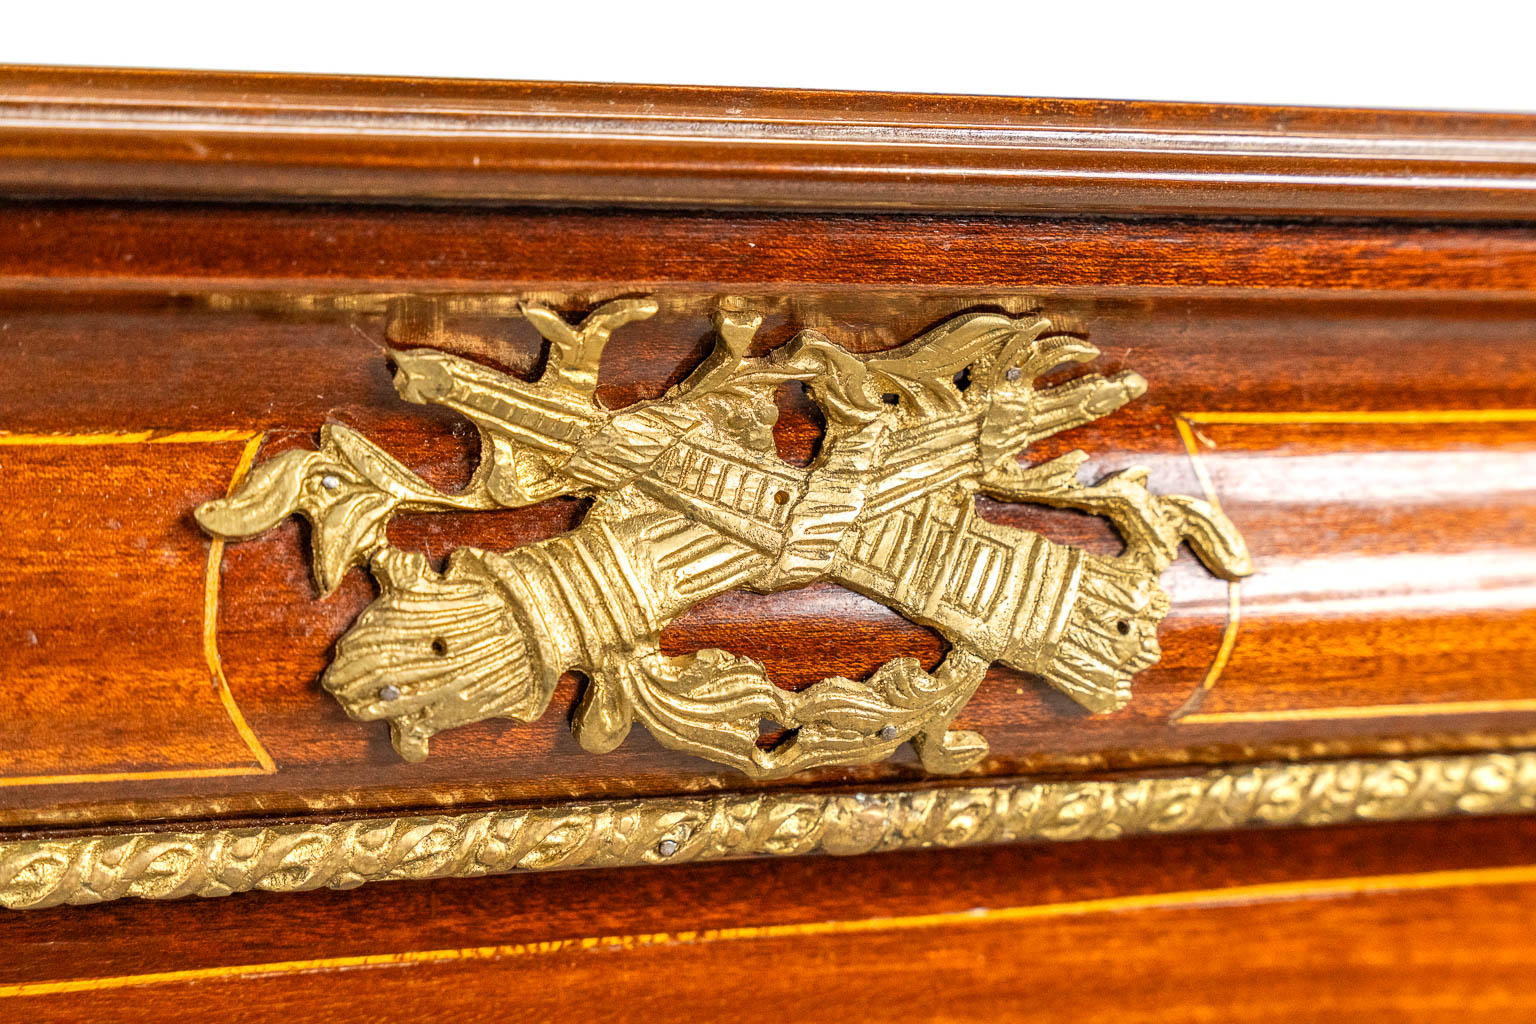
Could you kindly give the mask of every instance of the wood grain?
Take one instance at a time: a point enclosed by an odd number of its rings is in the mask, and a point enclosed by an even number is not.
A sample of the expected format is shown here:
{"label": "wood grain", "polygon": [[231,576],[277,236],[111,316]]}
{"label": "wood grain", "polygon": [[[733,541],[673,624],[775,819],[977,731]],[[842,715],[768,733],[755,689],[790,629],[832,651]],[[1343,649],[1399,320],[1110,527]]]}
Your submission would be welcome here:
{"label": "wood grain", "polygon": [[[0,779],[10,782],[116,775],[125,771],[164,772],[249,768],[252,759],[211,683],[203,632],[208,546],[184,530],[185,509],[175,506],[191,480],[203,488],[227,487],[231,457],[245,442],[118,443],[115,435],[7,435],[0,446],[0,461],[8,475],[42,496],[68,492],[87,479],[100,502],[55,506],[39,514],[14,517],[5,533],[5,555],[16,563],[6,607],[12,622],[6,664],[14,689],[4,714],[6,741],[0,748]],[[137,683],[118,692],[102,686],[101,645],[103,636],[114,637],[114,662]],[[60,617],[60,598],[91,611],[95,627],[84,630]],[[164,579],[163,588],[137,589],[127,569],[151,564]],[[166,466],[175,466],[184,479],[173,480]]]}
{"label": "wood grain", "polygon": [[88,197],[422,201],[1035,213],[1310,215],[1530,220],[1536,179],[1536,119],[1530,116],[751,90],[0,67],[0,193]]}
{"label": "wood grain", "polygon": [[683,1016],[715,1020],[756,1020],[765,1005],[802,1019],[1026,1020],[1511,1020],[1536,1012],[1527,978],[1536,965],[1526,932],[1536,895],[1532,821],[1486,820],[887,855],[829,861],[812,859],[421,883],[291,897],[254,894],[171,904],[121,903],[7,915],[0,931],[12,955],[0,964],[0,1014],[42,1022],[149,1014],[166,1021],[239,1015],[242,1020],[578,1018],[615,1021]]}
{"label": "wood grain", "polygon": [[[1098,299],[1256,289],[1391,298],[1400,293],[1528,298],[1536,282],[1536,234],[1528,225],[1364,222],[1006,217],[774,212],[388,208],[318,205],[123,204],[61,201],[0,203],[0,286],[78,292],[116,290],[446,293],[496,293],[537,288],[560,300],[668,289],[733,291],[794,302],[801,291],[850,296],[853,307],[891,292],[942,295],[945,301],[995,301],[1000,290]],[[836,317],[839,304],[820,313]]]}
{"label": "wood grain", "polygon": [[[1040,446],[1042,459],[1080,445],[1094,454],[1087,476],[1142,462],[1159,490],[1200,494],[1204,486],[1178,428],[1184,420],[1207,478],[1251,542],[1260,573],[1242,586],[1241,621],[1220,676],[1211,675],[1231,623],[1228,587],[1185,558],[1166,577],[1176,608],[1162,628],[1163,662],[1139,676],[1133,705],[1114,716],[1087,716],[1035,679],[996,669],[959,722],[984,732],[993,748],[978,777],[1221,763],[1277,757],[1471,750],[1525,743],[1536,731],[1536,569],[1536,411],[1536,303],[1492,296],[1325,295],[1253,288],[1206,294],[1094,296],[997,288],[985,300],[926,283],[869,293],[784,286],[759,298],[768,311],[760,351],[811,325],[859,351],[887,347],[974,303],[1043,307],[1099,344],[1106,373],[1132,366],[1152,380],[1152,392],[1119,414]],[[145,780],[130,776],[162,767],[170,732],[149,731],[137,756],[121,740],[132,718],[48,675],[49,647],[35,648],[33,686],[67,714],[77,765],[117,765],[125,777],[45,786],[0,786],[0,820],[13,826],[374,809],[749,788],[747,780],[636,735],[602,758],[579,750],[564,719],[579,682],[567,678],[539,723],[486,722],[442,734],[424,764],[401,763],[382,728],[350,722],[316,683],[334,642],[373,594],[361,572],[325,602],[313,599],[302,528],[292,524],[223,551],[216,640],[233,699],[279,770],[265,775],[237,748],[202,763],[248,766],[239,776]],[[240,291],[150,292],[164,211],[121,216],[146,231],[121,236],[137,253],[132,291],[12,290],[4,303],[7,425],[29,432],[228,429],[263,432],[262,456],[311,443],[321,422],[343,421],[379,441],[440,487],[462,483],[476,457],[472,431],[449,413],[407,405],[394,396],[384,352],[383,299],[350,292],[275,292],[246,273],[315,228],[275,215],[258,231],[271,246],[193,235],[196,253],[214,253]],[[831,672],[860,677],[893,655],[937,661],[940,641],[871,601],[827,585],[769,597],[731,593],[702,605],[663,634],[669,652],[719,645],[760,659],[783,685],[803,686]],[[717,292],[665,287],[663,313],[619,333],[604,359],[601,394],[614,407],[660,394],[707,351],[707,312]],[[96,637],[93,684],[108,693],[139,693],[150,669],[91,622],[118,609],[112,597],[56,575],[33,578],[7,619],[15,635]],[[581,506],[565,500],[511,513],[405,518],[392,529],[395,542],[440,560],[459,543],[500,550],[571,527]],[[208,550],[186,511],[224,487],[241,445],[230,442],[199,476],[169,444],[133,462],[153,480],[177,543]],[[92,549],[99,578],[130,581],[144,609],[195,605],[199,594],[126,549]],[[464,324],[485,337],[464,352],[525,374],[541,359],[538,338],[521,320],[473,315]],[[1105,552],[1115,548],[1108,526],[1096,519],[986,501],[983,515]],[[23,492],[13,514],[31,524],[136,500],[68,481]],[[807,773],[796,785],[909,783],[923,776],[905,752],[889,764]],[[792,457],[807,457],[821,428],[804,393],[786,392],[777,438]],[[602,292],[532,277],[508,292],[562,295],[573,312]],[[79,208],[31,206],[31,222],[67,244]],[[1142,231],[1142,243],[1174,254],[1166,225]],[[184,689],[186,706],[207,701],[207,685]],[[862,240],[859,260],[872,262],[883,240]],[[368,221],[360,211],[337,211],[359,232]],[[71,261],[67,245],[33,250]],[[995,222],[994,243],[1017,227]],[[1523,265],[1504,251],[1506,272]]]}
{"label": "wood grain", "polygon": [[[464,482],[478,455],[474,431],[446,411],[403,404],[390,385],[384,312],[392,297],[432,294],[456,305],[457,352],[524,376],[538,370],[542,345],[509,301],[532,296],[572,314],[617,295],[657,294],[660,314],[617,333],[603,360],[600,397],[613,408],[660,395],[709,351],[708,312],[730,294],[765,312],[758,352],[812,327],[858,352],[890,348],[963,309],[1040,310],[1099,345],[1098,371],[1139,370],[1152,390],[1118,414],[1039,446],[1040,459],[1083,446],[1093,475],[1144,462],[1155,490],[1216,496],[1248,537],[1259,571],[1233,591],[1184,558],[1166,576],[1174,607],[1161,632],[1164,655],[1120,714],[1089,717],[1034,678],[996,670],[956,724],[986,733],[993,753],[970,778],[1098,778],[1268,759],[1536,747],[1536,117],[697,89],[0,68],[0,545],[9,566],[0,585],[0,836],[87,834],[225,820],[267,823],[613,796],[751,790],[747,780],[634,735],[601,758],[578,750],[564,718],[580,684],[568,677],[539,723],[485,722],[440,735],[423,764],[400,762],[380,727],[350,722],[316,683],[336,640],[373,594],[361,572],[316,601],[298,523],[219,550],[189,517],[251,457],[311,445],[323,422],[354,426],[442,488]],[[372,885],[360,890],[43,910],[0,916],[0,1020],[639,1020],[1504,1021],[1535,1018],[1536,819],[1488,818]],[[716,645],[759,658],[788,687],[910,654],[932,665],[940,640],[859,596],[821,586],[771,597],[730,594],[698,607],[662,637],[669,652]],[[582,507],[556,501],[513,513],[402,518],[390,538],[437,561],[462,543],[503,549],[570,528]],[[1117,542],[1100,519],[982,501],[981,514],[1102,552]],[[810,773],[780,785],[833,789],[935,785],[906,753],[887,764]],[[810,459],[822,427],[804,392],[786,388],[774,436],[787,459]]]}

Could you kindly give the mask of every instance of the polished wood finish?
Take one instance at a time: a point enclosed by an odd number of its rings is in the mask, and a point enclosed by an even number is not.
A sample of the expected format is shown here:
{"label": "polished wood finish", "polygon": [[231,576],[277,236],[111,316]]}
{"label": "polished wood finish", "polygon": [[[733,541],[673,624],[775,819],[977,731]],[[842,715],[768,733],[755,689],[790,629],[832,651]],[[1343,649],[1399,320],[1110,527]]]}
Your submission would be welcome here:
{"label": "polished wood finish", "polygon": [[1185,214],[1531,220],[1536,177],[1536,118],[1528,116],[675,87],[479,82],[14,67],[0,70],[0,191],[34,196],[476,202],[1017,213]]}
{"label": "polished wood finish", "polygon": [[757,1020],[767,1010],[794,1020],[1104,1021],[1510,1021],[1536,1014],[1529,921],[1536,907],[1535,823],[1492,820],[884,855],[833,861],[820,858],[387,885],[298,897],[258,894],[167,904],[124,903],[13,914],[0,918],[0,935],[11,954],[0,965],[0,1017],[41,1023],[151,1015],[165,1021],[236,1017],[244,1021],[373,1020]]}
{"label": "polished wood finish", "polygon": [[[564,717],[581,683],[567,677],[539,723],[483,722],[440,735],[423,764],[402,763],[379,726],[351,722],[315,682],[337,638],[373,594],[361,572],[316,601],[298,523],[248,543],[213,545],[190,516],[253,459],[312,444],[322,422],[353,425],[444,488],[464,480],[477,455],[474,431],[448,412],[404,404],[391,387],[385,310],[392,297],[435,294],[457,304],[458,353],[527,375],[544,357],[530,325],[506,314],[508,297],[534,296],[572,314],[617,295],[656,294],[660,314],[619,331],[603,360],[600,396],[614,408],[663,393],[708,352],[708,312],[731,294],[765,311],[759,351],[812,326],[857,352],[888,348],[965,308],[1040,309],[1100,346],[1099,371],[1136,368],[1152,388],[1121,412],[1040,446],[1039,458],[1085,447],[1091,474],[1145,462],[1155,490],[1215,496],[1246,535],[1259,571],[1233,590],[1184,558],[1171,570],[1162,662],[1139,677],[1128,709],[1096,718],[1024,675],[996,669],[956,724],[985,732],[993,754],[962,780],[1127,778],[1277,760],[1531,748],[1536,735],[1536,118],[718,90],[68,71],[0,69],[0,471],[5,481],[0,637],[10,696],[0,704],[0,839],[467,809],[485,805],[766,788],[635,734],[607,756],[581,752]],[[1491,819],[449,881],[294,895],[46,910],[0,916],[0,1020],[239,1016],[246,1020],[859,1018],[1145,1020],[1506,1020],[1532,1016],[1533,821]],[[732,593],[701,606],[663,634],[670,652],[717,644],[761,659],[785,686],[865,672],[898,653],[936,662],[939,639],[857,595],[819,585],[772,598]],[[464,543],[500,549],[569,528],[579,507],[557,501],[512,513],[403,518],[391,539],[436,559]],[[905,754],[886,764],[812,772],[776,786],[834,790],[942,785]],[[1098,519],[983,501],[983,515],[1104,552],[1116,542]],[[813,456],[822,427],[806,395],[786,388],[775,438],[791,462]]]}
{"label": "polished wood finish", "polygon": [[[960,719],[993,742],[980,777],[1221,763],[1274,757],[1475,750],[1525,743],[1536,730],[1536,593],[1531,587],[1536,517],[1536,302],[1536,246],[1526,228],[1288,225],[768,215],[261,209],[20,203],[0,210],[0,221],[23,245],[0,262],[11,373],[2,384],[9,430],[28,435],[157,431],[184,439],[136,445],[12,446],[8,466],[51,482],[21,494],[14,515],[64,544],[60,516],[77,517],[90,534],[95,583],[41,561],[13,615],[36,711],[6,759],[0,818],[12,826],[441,805],[445,803],[674,793],[751,785],[733,773],[635,736],[603,758],[582,753],[558,712],[531,725],[489,721],[441,735],[425,764],[401,763],[380,727],[351,723],[315,683],[335,640],[373,594],[360,571],[330,600],[314,600],[299,525],[223,550],[216,641],[230,692],[255,739],[245,738],[210,687],[135,688],[132,702],[94,700],[90,687],[202,673],[203,538],[189,511],[224,489],[253,436],[263,456],[309,444],[327,419],[362,429],[442,487],[464,480],[476,456],[472,430],[450,413],[408,405],[394,394],[384,353],[386,294],[435,290],[486,304],[505,294],[545,294],[573,313],[614,292],[655,291],[665,307],[654,320],[624,328],[604,358],[600,395],[613,407],[660,395],[707,351],[707,311],[721,292],[741,293],[767,310],[761,351],[812,325],[857,350],[890,347],[975,304],[1040,309],[1089,333],[1107,373],[1131,366],[1152,380],[1151,393],[1111,418],[1048,441],[1040,458],[1082,446],[1095,456],[1087,475],[1142,461],[1160,490],[1201,494],[1201,469],[1250,542],[1260,573],[1242,586],[1232,647],[1230,589],[1184,558],[1167,575],[1176,608],[1161,630],[1164,660],[1139,678],[1133,705],[1112,716],[1088,716],[1038,682],[999,667]],[[669,651],[719,645],[762,659],[782,683],[803,686],[830,672],[859,677],[897,653],[936,662],[941,642],[875,603],[829,585],[768,597],[732,593],[702,605],[663,635]],[[579,506],[555,501],[515,513],[413,518],[395,527],[396,540],[440,558],[461,542],[501,549],[570,528]],[[178,631],[181,652],[79,641],[78,624],[127,578],[138,580],[114,614]],[[492,339],[463,352],[525,374],[541,360],[541,342],[525,322],[485,314],[463,322]],[[1108,526],[1089,517],[984,501],[982,514],[1103,551],[1115,549]],[[807,396],[786,391],[777,436],[789,458],[808,459],[820,430]],[[923,776],[909,753],[888,764],[807,773],[793,783],[908,783]],[[1313,275],[1350,288],[1298,290]],[[578,681],[566,679],[554,706],[572,704]],[[182,571],[142,574],[146,556]],[[831,278],[870,286],[830,290]]]}
{"label": "polished wood finish", "polygon": [[991,301],[1010,290],[1032,295],[1133,296],[1303,292],[1309,300],[1344,294],[1395,299],[1400,292],[1528,298],[1536,283],[1536,229],[1524,224],[1473,225],[1162,219],[1155,220],[769,212],[383,208],[352,205],[258,205],[17,202],[1,206],[0,270],[8,287],[92,293],[110,289],[187,291],[250,288],[299,292],[517,292],[534,286],[570,299],[570,289],[604,289],[603,295],[691,285],[711,295],[732,290],[771,298],[811,290],[878,301],[887,293],[928,293],[951,304]]}

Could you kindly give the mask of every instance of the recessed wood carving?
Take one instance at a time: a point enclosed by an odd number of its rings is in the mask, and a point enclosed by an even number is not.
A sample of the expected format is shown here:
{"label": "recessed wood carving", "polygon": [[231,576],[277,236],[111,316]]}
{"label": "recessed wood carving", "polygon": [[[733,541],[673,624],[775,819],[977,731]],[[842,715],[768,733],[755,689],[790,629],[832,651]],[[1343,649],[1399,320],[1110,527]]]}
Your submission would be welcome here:
{"label": "recessed wood carving", "polygon": [[[988,750],[980,734],[948,728],[994,661],[1036,674],[1093,712],[1115,711],[1130,699],[1132,677],[1160,657],[1156,631],[1169,603],[1157,580],[1185,540],[1212,572],[1232,580],[1252,569],[1242,538],[1220,510],[1194,498],[1151,494],[1144,469],[1125,469],[1091,485],[1080,482],[1081,450],[1032,466],[1017,459],[1035,441],[1111,414],[1147,388],[1133,371],[1038,386],[1048,369],[1094,359],[1098,350],[1039,315],[960,314],[894,351],[856,356],[813,329],[758,359],[746,355],[761,318],[738,310],[717,311],[714,353],[664,397],[612,412],[595,399],[598,363],[612,330],[656,313],[651,299],[623,299],[602,305],[576,326],[538,304],[519,308],[550,344],[548,368],[533,384],[429,347],[394,351],[397,390],[407,401],[448,406],[479,427],[483,458],[464,491],[443,494],[355,431],[329,423],[317,451],[291,451],[256,466],[236,494],[201,506],[198,521],[219,538],[253,537],[297,511],[312,522],[314,580],[328,594],[350,568],[368,565],[382,592],[341,640],[322,682],[355,720],[388,720],[396,749],[409,761],[424,759],[433,733],[493,716],[531,722],[545,712],[560,674],[580,670],[590,679],[572,721],[576,738],[592,753],[613,750],[638,719],[663,743],[767,779],[819,765],[875,762],[911,741],[928,771],[953,773],[973,766]],[[892,659],[863,681],[832,677],[795,693],[775,685],[757,662],[714,648],[669,658],[657,646],[662,628],[698,602],[732,588],[774,593],[826,579],[860,592],[941,633],[952,647],[931,674],[912,659]],[[460,547],[443,573],[388,543],[384,527],[396,512],[516,508],[566,494],[595,499],[582,524],[564,535],[502,553]],[[1082,510],[1109,519],[1127,542],[1121,555],[1106,558],[979,518],[975,495]],[[812,465],[797,468],[778,458],[772,437],[777,389],[801,381],[827,418],[827,434]],[[763,719],[782,725],[787,736],[767,750],[758,743]],[[429,307],[418,337],[430,344],[440,328]]]}

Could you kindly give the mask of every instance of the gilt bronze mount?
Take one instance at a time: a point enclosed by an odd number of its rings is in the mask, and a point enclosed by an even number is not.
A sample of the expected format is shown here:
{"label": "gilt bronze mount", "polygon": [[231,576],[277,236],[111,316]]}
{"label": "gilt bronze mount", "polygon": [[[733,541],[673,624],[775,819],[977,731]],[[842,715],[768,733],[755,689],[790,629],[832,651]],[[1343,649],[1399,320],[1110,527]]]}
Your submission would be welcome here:
{"label": "gilt bronze mount", "polygon": [[[546,371],[531,383],[431,346],[440,318],[412,336],[428,346],[392,351],[398,392],[406,401],[446,406],[479,429],[482,459],[463,491],[444,494],[360,434],[336,423],[322,426],[318,451],[290,451],[257,465],[234,495],[203,504],[197,518],[210,533],[230,540],[255,536],[296,512],[311,520],[314,581],[328,595],[352,567],[368,566],[381,592],[342,638],[322,682],[355,720],[388,720],[395,748],[410,762],[425,758],[433,733],[495,716],[530,722],[544,714],[562,672],[588,676],[571,728],[587,751],[612,751],[638,719],[665,745],[714,760],[757,778],[778,778],[810,767],[879,761],[910,741],[929,772],[956,773],[977,764],[989,748],[979,733],[949,728],[994,661],[1036,674],[1092,712],[1112,712],[1129,702],[1133,676],[1160,658],[1156,629],[1170,606],[1158,579],[1185,541],[1213,573],[1231,580],[1252,571],[1242,537],[1219,509],[1194,498],[1152,494],[1145,469],[1126,469],[1089,485],[1077,479],[1084,451],[1028,466],[1017,458],[1037,441],[1108,415],[1145,392],[1146,380],[1131,371],[1038,384],[1049,369],[1096,358],[1096,348],[1042,316],[964,312],[894,350],[858,356],[811,329],[761,358],[746,355],[761,318],[735,308],[716,311],[714,350],[690,376],[659,399],[612,411],[595,398],[599,360],[613,330],[658,311],[651,298],[609,301],[575,325],[539,304],[518,307],[551,346]],[[944,636],[951,648],[932,673],[910,657],[889,660],[864,681],[833,676],[797,692],[776,686],[759,663],[715,648],[676,658],[660,652],[661,629],[697,603],[729,589],[777,592],[828,580],[870,597]],[[391,547],[384,528],[395,513],[511,509],[570,494],[593,499],[581,524],[566,534],[501,553],[459,547],[440,574],[420,555]],[[980,518],[975,495],[1084,511],[1108,518],[1126,541],[1120,555],[1104,557]],[[809,467],[783,462],[772,439],[777,389],[801,381],[826,418],[826,436]],[[758,743],[763,719],[782,725],[785,739],[766,749]]]}

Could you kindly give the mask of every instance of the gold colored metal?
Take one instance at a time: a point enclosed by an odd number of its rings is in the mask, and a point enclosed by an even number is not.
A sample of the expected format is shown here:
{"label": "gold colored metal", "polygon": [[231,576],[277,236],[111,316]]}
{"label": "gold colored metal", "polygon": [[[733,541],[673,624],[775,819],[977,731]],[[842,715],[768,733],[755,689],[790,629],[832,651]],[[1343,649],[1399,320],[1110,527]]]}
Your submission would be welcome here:
{"label": "gold colored metal", "polygon": [[[1048,387],[1035,382],[1050,369],[1095,358],[1097,350],[1038,315],[960,314],[896,350],[857,356],[810,329],[760,359],[745,355],[762,320],[737,308],[716,311],[714,353],[663,398],[610,412],[594,398],[600,356],[613,330],[657,312],[653,299],[617,299],[573,325],[536,303],[519,309],[551,345],[547,368],[534,384],[430,347],[394,350],[397,390],[407,401],[448,406],[479,427],[483,458],[462,492],[443,494],[359,434],[334,423],[321,428],[319,451],[291,451],[255,466],[237,494],[202,505],[197,518],[216,537],[253,537],[296,511],[311,520],[315,583],[328,594],[351,567],[368,565],[382,592],[341,640],[322,682],[355,720],[388,720],[396,749],[409,761],[424,758],[434,732],[495,716],[531,722],[544,712],[561,673],[575,669],[589,677],[572,725],[585,750],[612,751],[638,719],[666,746],[701,755],[761,779],[816,766],[875,762],[911,741],[928,771],[954,773],[973,766],[988,750],[980,734],[948,728],[994,661],[1039,675],[1094,713],[1114,711],[1129,701],[1132,676],[1161,657],[1155,632],[1169,605],[1157,579],[1186,540],[1211,571],[1231,580],[1252,570],[1241,536],[1218,508],[1194,498],[1151,494],[1145,469],[1126,469],[1091,485],[1078,481],[1082,450],[1030,467],[1016,460],[1034,442],[1109,414],[1146,391],[1139,374],[1086,375]],[[778,592],[827,579],[871,597],[943,635],[952,647],[932,674],[909,657],[889,661],[863,682],[835,676],[795,693],[775,685],[759,663],[715,648],[676,658],[659,652],[662,627],[700,601],[729,589]],[[595,499],[582,524],[566,534],[501,554],[461,547],[439,574],[421,556],[389,547],[384,527],[396,512],[517,508],[566,494]],[[1110,519],[1127,543],[1121,555],[1106,558],[979,518],[974,495],[1081,510]],[[775,391],[801,381],[826,416],[827,433],[810,467],[789,466],[774,450]],[[390,329],[395,340],[432,344],[448,341],[441,306],[427,300],[396,303]],[[758,744],[763,719],[781,724],[787,737],[768,750]]]}
{"label": "gold colored metal", "polygon": [[0,906],[17,909],[93,903],[130,896],[154,899],[222,895],[255,889],[282,891],[352,887],[371,881],[480,876],[514,871],[672,863],[757,856],[869,853],[906,848],[946,848],[1019,841],[1110,839],[1137,833],[1172,833],[1263,826],[1314,825],[1468,815],[1528,813],[1536,809],[1536,751],[1504,754],[1257,765],[1179,777],[1033,783],[850,794],[775,792],[588,803],[447,815],[0,842]]}

